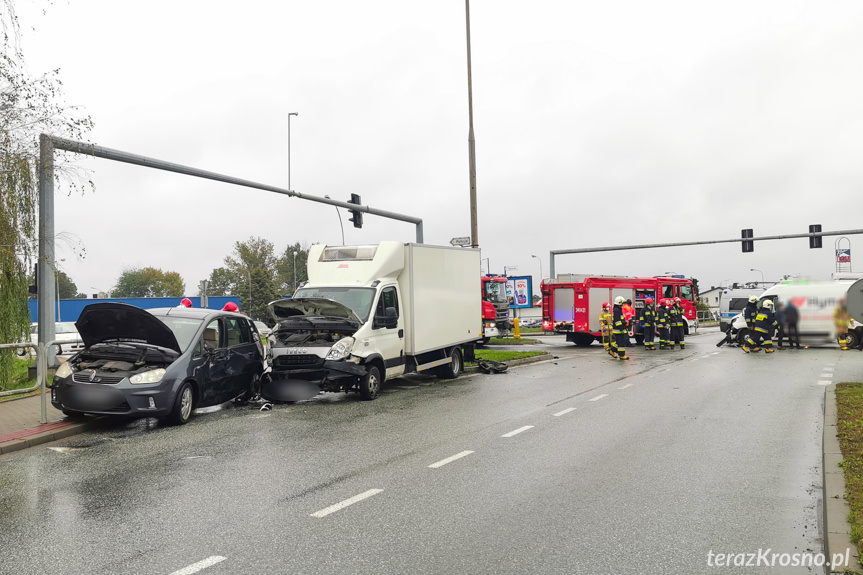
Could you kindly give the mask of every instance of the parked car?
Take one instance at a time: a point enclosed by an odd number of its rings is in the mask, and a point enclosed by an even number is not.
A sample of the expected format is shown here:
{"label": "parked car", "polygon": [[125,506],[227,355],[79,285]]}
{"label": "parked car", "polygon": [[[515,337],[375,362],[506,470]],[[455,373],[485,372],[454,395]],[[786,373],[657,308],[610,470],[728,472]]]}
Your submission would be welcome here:
{"label": "parked car", "polygon": [[175,424],[185,424],[191,416],[193,409],[216,405],[237,398],[250,397],[263,371],[263,350],[259,334],[249,318],[241,314],[200,308],[159,308],[144,310],[127,304],[111,302],[88,305],[76,323],[86,348],[57,368],[51,392],[52,405],[67,415],[103,414],[161,418]]}
{"label": "parked car", "polygon": [[[70,354],[80,351],[84,349],[84,344],[74,322],[55,322],[55,340],[59,342],[59,346],[55,350],[58,355]],[[31,323],[31,327],[30,342],[35,345],[38,344],[38,323]],[[31,356],[35,355],[35,350],[22,348],[18,350],[18,355],[23,356],[29,353]]]}

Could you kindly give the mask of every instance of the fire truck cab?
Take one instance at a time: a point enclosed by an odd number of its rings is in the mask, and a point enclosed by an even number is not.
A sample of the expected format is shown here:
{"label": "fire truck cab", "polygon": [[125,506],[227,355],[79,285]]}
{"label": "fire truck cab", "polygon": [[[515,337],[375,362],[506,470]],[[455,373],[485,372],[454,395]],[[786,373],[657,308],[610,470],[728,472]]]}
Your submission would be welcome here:
{"label": "fire truck cab", "polygon": [[692,280],[681,277],[668,277],[664,276],[650,277],[590,276],[571,274],[564,274],[555,279],[546,280],[541,283],[543,323],[543,330],[566,335],[567,342],[572,342],[579,346],[588,346],[595,340],[601,342],[599,319],[603,302],[612,302],[619,296],[631,300],[636,313],[633,330],[637,342],[641,343],[639,320],[645,299],[652,298],[657,306],[664,299],[680,298],[686,320],[684,327],[685,334],[694,333],[697,328],[696,310],[697,292]]}

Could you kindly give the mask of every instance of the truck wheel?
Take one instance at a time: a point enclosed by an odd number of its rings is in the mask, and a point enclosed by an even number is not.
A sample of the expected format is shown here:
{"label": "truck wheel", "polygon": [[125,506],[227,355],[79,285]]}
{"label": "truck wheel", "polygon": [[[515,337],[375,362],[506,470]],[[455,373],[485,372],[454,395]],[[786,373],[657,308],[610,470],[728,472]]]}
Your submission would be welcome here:
{"label": "truck wheel", "polygon": [[374,365],[370,365],[365,376],[360,380],[360,395],[363,400],[374,400],[378,395],[381,384],[381,376],[378,367]]}
{"label": "truck wheel", "polygon": [[181,425],[187,423],[190,419],[193,406],[193,392],[191,386],[188,382],[184,382],[179,389],[172,409],[167,418],[168,423],[175,425]]}
{"label": "truck wheel", "polygon": [[850,348],[856,348],[860,343],[860,336],[858,332],[854,330],[849,330],[846,336],[846,346]]}
{"label": "truck wheel", "polygon": [[460,349],[456,347],[452,351],[450,355],[450,363],[444,365],[437,368],[437,376],[441,379],[455,379],[462,372],[463,364],[462,357]]}

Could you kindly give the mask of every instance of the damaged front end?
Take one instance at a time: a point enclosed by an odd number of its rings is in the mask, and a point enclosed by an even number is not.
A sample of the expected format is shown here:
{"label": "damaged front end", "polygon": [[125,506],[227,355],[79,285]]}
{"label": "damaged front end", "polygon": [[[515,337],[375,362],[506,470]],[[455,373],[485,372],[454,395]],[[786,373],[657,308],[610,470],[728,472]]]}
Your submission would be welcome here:
{"label": "damaged front end", "polygon": [[307,316],[298,314],[282,318],[269,338],[271,358],[271,371],[262,379],[260,392],[263,397],[271,401],[291,402],[311,398],[321,392],[344,392],[358,390],[360,381],[367,371],[351,353],[354,342],[353,335],[359,327],[358,322],[338,317]]}

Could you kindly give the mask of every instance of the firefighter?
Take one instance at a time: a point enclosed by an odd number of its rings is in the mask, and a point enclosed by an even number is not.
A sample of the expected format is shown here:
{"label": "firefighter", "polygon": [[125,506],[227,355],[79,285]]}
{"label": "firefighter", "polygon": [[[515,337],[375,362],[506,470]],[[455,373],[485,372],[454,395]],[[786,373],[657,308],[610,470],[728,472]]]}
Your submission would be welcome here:
{"label": "firefighter", "polygon": [[604,302],[602,305],[602,311],[599,318],[602,337],[602,343],[605,350],[611,355],[613,355],[610,349],[610,343],[612,338],[613,320],[613,315],[611,312],[611,306],[609,302]]}
{"label": "firefighter", "polygon": [[669,342],[671,349],[674,349],[675,344],[679,344],[681,350],[685,349],[684,330],[685,313],[681,305],[681,301],[679,297],[674,297],[671,309],[672,322],[671,323],[671,341]]}
{"label": "firefighter", "polygon": [[749,330],[751,332],[754,327],[755,318],[758,313],[757,303],[758,301],[758,296],[752,294],[743,311],[743,316]]}
{"label": "firefighter", "polygon": [[762,306],[755,318],[752,331],[747,337],[743,346],[744,353],[756,352],[760,350],[759,346],[763,345],[765,353],[770,353],[774,352],[772,341],[773,334],[778,325],[773,312],[773,300],[767,299],[763,301]]}
{"label": "firefighter", "polygon": [[834,311],[833,316],[838,340],[841,350],[848,350],[847,341],[847,337],[848,329],[851,318],[846,306],[844,298],[841,298],[838,305]]}
{"label": "firefighter", "polygon": [[625,319],[622,308],[624,301],[623,297],[619,296],[614,300],[613,313],[613,327],[612,332],[613,338],[610,344],[610,354],[620,360],[629,360],[630,358],[626,356],[626,352],[624,348],[624,338],[628,338],[628,333]]}
{"label": "firefighter", "polygon": [[622,310],[626,324],[626,328],[625,347],[631,347],[631,343],[629,334],[632,329],[632,321],[635,315],[635,311],[632,306],[632,302],[631,299],[626,299],[622,306]]}
{"label": "firefighter", "polygon": [[645,299],[645,305],[642,311],[641,320],[643,331],[643,339],[645,350],[652,351],[656,349],[654,342],[656,326],[657,314],[653,306],[654,300],[649,297]]}
{"label": "firefighter", "polygon": [[660,305],[657,311],[657,327],[659,334],[660,350],[668,349],[669,337],[669,322],[670,318],[669,311],[669,305],[667,299],[660,300]]}

